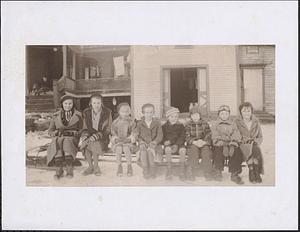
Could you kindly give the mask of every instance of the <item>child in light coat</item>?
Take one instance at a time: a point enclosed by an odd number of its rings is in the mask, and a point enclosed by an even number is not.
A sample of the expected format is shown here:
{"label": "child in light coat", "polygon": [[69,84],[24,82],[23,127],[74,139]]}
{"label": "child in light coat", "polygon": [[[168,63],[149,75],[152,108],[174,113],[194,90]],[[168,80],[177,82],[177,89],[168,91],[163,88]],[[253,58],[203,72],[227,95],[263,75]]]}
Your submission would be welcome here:
{"label": "child in light coat", "polygon": [[118,167],[117,172],[117,176],[122,176],[123,172],[122,161],[121,158],[124,151],[127,163],[127,176],[132,176],[133,172],[132,167],[132,147],[136,140],[134,131],[135,127],[135,123],[130,116],[131,112],[130,107],[128,103],[120,103],[118,106],[118,112],[119,116],[113,121],[111,128],[111,135],[112,135],[111,139],[112,149],[116,154],[116,159]]}

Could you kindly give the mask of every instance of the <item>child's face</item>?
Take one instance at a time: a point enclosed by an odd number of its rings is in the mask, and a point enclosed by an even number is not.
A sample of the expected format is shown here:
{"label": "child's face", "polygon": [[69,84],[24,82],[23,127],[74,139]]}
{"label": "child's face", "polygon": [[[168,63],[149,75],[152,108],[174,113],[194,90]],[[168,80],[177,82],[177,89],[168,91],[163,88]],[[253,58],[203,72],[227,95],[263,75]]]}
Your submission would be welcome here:
{"label": "child's face", "polygon": [[193,122],[198,122],[200,119],[200,114],[198,113],[193,113],[192,115],[191,113],[191,118]]}
{"label": "child's face", "polygon": [[241,111],[241,112],[243,119],[250,120],[252,115],[252,111],[250,107],[243,107]]}
{"label": "child's face", "polygon": [[123,118],[129,117],[130,113],[130,108],[127,106],[122,106],[119,111],[119,115]]}
{"label": "child's face", "polygon": [[45,83],[47,80],[47,79],[48,78],[44,77],[42,78]]}
{"label": "child's face", "polygon": [[228,120],[230,115],[231,114],[227,111],[221,111],[219,114],[219,118],[224,121]]}
{"label": "child's face", "polygon": [[72,109],[73,105],[73,100],[69,99],[66,100],[62,102],[64,103],[61,105],[63,105],[63,109],[66,111],[68,111]]}
{"label": "child's face", "polygon": [[102,100],[99,98],[92,98],[91,100],[91,104],[94,111],[94,112],[98,113],[100,111],[102,104]]}
{"label": "child's face", "polygon": [[146,120],[148,121],[152,120],[154,114],[154,110],[153,107],[146,107],[148,108],[144,108],[144,112],[143,113]]}
{"label": "child's face", "polygon": [[168,119],[171,124],[174,124],[178,121],[179,115],[178,113],[175,113],[171,114],[168,118]]}

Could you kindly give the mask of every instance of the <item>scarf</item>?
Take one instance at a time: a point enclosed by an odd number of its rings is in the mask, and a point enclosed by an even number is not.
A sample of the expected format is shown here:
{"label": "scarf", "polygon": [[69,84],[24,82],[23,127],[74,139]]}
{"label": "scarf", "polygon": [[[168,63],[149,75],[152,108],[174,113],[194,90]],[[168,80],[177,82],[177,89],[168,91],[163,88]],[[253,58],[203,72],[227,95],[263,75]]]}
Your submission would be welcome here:
{"label": "scarf", "polygon": [[68,124],[74,112],[74,108],[72,108],[72,109],[68,111],[62,110],[62,121],[63,125],[68,126]]}

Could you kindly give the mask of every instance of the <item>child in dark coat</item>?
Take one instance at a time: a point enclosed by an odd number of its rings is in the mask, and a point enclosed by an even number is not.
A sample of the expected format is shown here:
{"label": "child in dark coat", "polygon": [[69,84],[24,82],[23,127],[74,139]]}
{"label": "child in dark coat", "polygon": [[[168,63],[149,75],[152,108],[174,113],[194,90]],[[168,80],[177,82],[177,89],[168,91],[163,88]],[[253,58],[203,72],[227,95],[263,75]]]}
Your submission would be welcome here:
{"label": "child in dark coat", "polygon": [[81,140],[79,145],[88,163],[88,167],[83,173],[83,175],[89,175],[93,173],[97,176],[101,175],[100,169],[98,165],[98,157],[103,153],[103,149],[108,145],[112,119],[111,110],[103,106],[102,100],[102,96],[99,94],[93,94],[90,99],[90,107],[84,110],[83,115],[83,128],[81,132]]}
{"label": "child in dark coat", "polygon": [[201,157],[201,163],[204,170],[204,176],[206,180],[213,180],[212,170],[213,171],[212,165],[211,136],[211,130],[208,123],[201,119],[200,108],[197,106],[195,106],[190,109],[190,114],[191,120],[186,126],[186,131],[187,153],[187,171],[186,175],[189,180],[195,180],[194,170],[199,167],[199,160]]}
{"label": "child in dark coat", "polygon": [[73,162],[76,156],[78,149],[78,145],[80,133],[82,126],[82,117],[80,112],[75,109],[74,104],[74,99],[70,96],[66,95],[61,98],[62,109],[55,113],[54,114],[48,131],[50,136],[54,138],[53,139],[47,151],[47,164],[50,164],[53,160],[56,167],[56,172],[54,176],[55,179],[59,179],[62,177],[64,172],[63,169],[64,163],[66,166],[66,170],[68,179],[73,177]]}
{"label": "child in dark coat", "polygon": [[148,179],[149,177],[154,178],[156,177],[155,163],[154,160],[155,152],[161,141],[163,137],[162,129],[160,120],[155,120],[153,119],[155,107],[152,104],[148,103],[142,106],[142,112],[144,116],[137,124],[136,130],[137,140],[139,145],[140,157],[142,165],[144,178]]}
{"label": "child in dark coat", "polygon": [[123,173],[122,160],[121,160],[123,151],[125,153],[127,164],[127,176],[132,176],[133,172],[132,167],[132,149],[136,139],[134,134],[135,124],[134,120],[130,117],[131,111],[130,107],[128,103],[120,103],[117,108],[118,108],[118,112],[119,116],[113,121],[111,128],[111,135],[112,135],[111,139],[112,149],[116,154],[117,166],[118,164],[117,175],[121,177]]}
{"label": "child in dark coat", "polygon": [[263,140],[262,132],[259,121],[253,114],[253,105],[249,102],[245,102],[239,106],[240,117],[236,119],[237,127],[242,137],[242,142],[240,146],[243,151],[244,151],[243,147],[250,147],[247,152],[243,152],[244,159],[247,163],[249,170],[249,181],[252,183],[261,183],[262,181],[261,174],[263,174],[263,157],[261,151],[260,146]]}
{"label": "child in dark coat", "polygon": [[184,181],[185,173],[185,163],[186,149],[184,145],[185,141],[185,129],[183,125],[178,120],[180,111],[176,108],[172,107],[166,111],[166,117],[168,120],[162,127],[163,135],[163,139],[162,141],[166,158],[167,164],[167,168],[166,179],[170,180],[171,178],[172,180],[172,159],[171,155],[174,154],[178,153],[179,154],[180,166],[180,171],[179,178]]}
{"label": "child in dark coat", "polygon": [[231,175],[231,180],[238,184],[243,184],[242,178],[238,175],[242,170],[241,164],[243,161],[242,156],[238,148],[241,136],[234,121],[230,120],[230,108],[226,105],[221,105],[218,110],[218,118],[215,122],[212,128],[212,133],[213,151],[213,164],[215,172],[215,178],[218,182],[222,180],[222,172],[224,168],[224,158],[229,156],[229,162],[228,164]]}

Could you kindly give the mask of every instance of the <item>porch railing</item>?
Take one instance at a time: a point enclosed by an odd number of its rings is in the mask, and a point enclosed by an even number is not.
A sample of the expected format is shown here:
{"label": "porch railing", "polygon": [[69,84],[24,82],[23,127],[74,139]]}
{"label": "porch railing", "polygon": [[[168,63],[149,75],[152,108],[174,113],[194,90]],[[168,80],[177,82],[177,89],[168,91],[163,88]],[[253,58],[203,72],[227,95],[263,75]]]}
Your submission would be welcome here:
{"label": "porch railing", "polygon": [[81,91],[96,91],[94,90],[103,91],[118,91],[122,90],[125,91],[129,91],[131,87],[131,83],[130,78],[114,79],[116,78],[101,78],[97,79],[87,79],[89,80],[81,79],[75,80],[75,82],[76,90]]}

